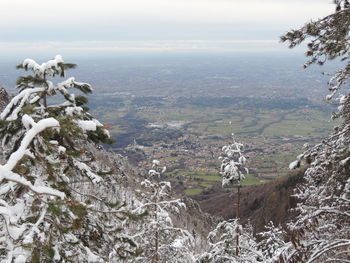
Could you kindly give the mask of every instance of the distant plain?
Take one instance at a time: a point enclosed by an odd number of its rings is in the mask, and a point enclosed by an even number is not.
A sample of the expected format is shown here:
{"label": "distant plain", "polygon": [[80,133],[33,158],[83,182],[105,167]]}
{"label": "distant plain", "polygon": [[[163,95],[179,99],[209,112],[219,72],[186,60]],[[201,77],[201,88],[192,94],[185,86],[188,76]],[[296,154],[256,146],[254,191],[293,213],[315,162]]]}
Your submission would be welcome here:
{"label": "distant plain", "polygon": [[[181,185],[184,192],[189,195],[199,194],[220,184],[218,157],[222,146],[230,141],[231,133],[235,133],[237,139],[245,143],[251,171],[246,180],[245,185],[258,184],[288,173],[287,165],[303,150],[302,145],[306,143],[314,144],[328,134],[336,123],[329,120],[334,106],[326,103],[324,98],[327,91],[327,76],[320,75],[321,71],[332,71],[332,66],[328,68],[313,67],[305,70],[301,67],[306,58],[282,52],[268,53],[213,54],[151,54],[127,55],[104,58],[66,58],[67,61],[77,63],[79,68],[69,73],[79,81],[91,83],[96,91],[89,98],[89,106],[93,114],[105,124],[110,126],[110,131],[116,142],[110,149],[127,155],[135,165],[145,167],[154,158],[160,159],[163,165],[168,167],[168,178]],[[23,73],[13,69],[18,62],[9,60],[0,62],[0,82],[13,94],[16,77]],[[132,145],[136,142],[139,147],[133,150]]]}

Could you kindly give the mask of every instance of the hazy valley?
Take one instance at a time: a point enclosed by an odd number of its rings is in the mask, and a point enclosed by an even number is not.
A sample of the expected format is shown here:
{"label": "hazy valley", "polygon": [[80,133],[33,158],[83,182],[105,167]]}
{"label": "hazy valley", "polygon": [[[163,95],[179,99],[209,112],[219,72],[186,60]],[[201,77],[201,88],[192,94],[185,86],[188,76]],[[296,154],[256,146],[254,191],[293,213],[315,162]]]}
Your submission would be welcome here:
{"label": "hazy valley", "polygon": [[104,72],[99,67],[102,60],[82,64],[81,78],[89,77],[95,85],[95,95],[89,98],[89,105],[93,113],[110,126],[110,131],[117,142],[112,145],[113,150],[127,156],[133,164],[143,167],[153,158],[159,159],[167,166],[169,179],[176,184],[178,190],[188,195],[193,195],[218,191],[221,179],[218,173],[220,155],[222,146],[229,141],[232,132],[246,144],[249,160],[250,174],[243,184],[250,185],[263,183],[288,173],[288,166],[303,149],[304,143],[313,144],[318,142],[331,131],[334,124],[330,119],[333,108],[323,100],[325,92],[323,86],[326,78],[315,69],[303,70],[302,65],[303,59],[281,54],[212,55],[190,55],[182,54],[177,57],[148,56],[136,58],[107,60]]}
{"label": "hazy valley", "polygon": [[[284,53],[248,54],[175,54],[171,56],[156,54],[125,56],[103,59],[78,60],[79,68],[76,78],[86,80],[93,84],[95,92],[89,99],[89,105],[92,113],[108,126],[112,136],[117,140],[110,149],[129,157],[130,162],[142,168],[155,158],[167,166],[167,175],[179,191],[188,195],[207,194],[219,191],[221,179],[218,172],[220,155],[222,146],[229,141],[233,132],[246,144],[250,172],[243,185],[260,184],[288,173],[288,166],[302,150],[305,143],[312,144],[318,142],[331,131],[334,124],[330,119],[332,107],[323,100],[325,92],[324,85],[326,77],[322,76],[317,69],[302,69],[303,57],[295,57]],[[5,75],[9,78],[17,73],[14,69]],[[1,83],[12,85],[6,78],[0,79]]]}

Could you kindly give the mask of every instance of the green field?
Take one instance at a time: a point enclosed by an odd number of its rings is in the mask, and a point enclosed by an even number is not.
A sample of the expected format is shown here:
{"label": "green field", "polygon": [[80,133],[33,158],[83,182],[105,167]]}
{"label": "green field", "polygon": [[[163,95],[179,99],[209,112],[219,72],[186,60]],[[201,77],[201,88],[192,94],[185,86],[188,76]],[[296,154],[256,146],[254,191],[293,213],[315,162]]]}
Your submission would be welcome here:
{"label": "green field", "polygon": [[[204,171],[178,171],[172,174],[172,176],[166,180],[172,181],[176,181],[174,176],[175,174],[178,176],[180,175],[184,177],[184,181],[186,182],[187,188],[185,191],[186,195],[195,195],[200,194],[203,190],[208,189],[212,187],[217,185],[221,185],[222,178],[217,171],[217,173]],[[245,175],[246,179],[242,181],[242,185],[245,186],[251,185],[260,184],[267,182],[268,180],[260,178],[250,174]]]}
{"label": "green field", "polygon": [[188,189],[185,189],[184,191],[186,195],[196,195],[200,194],[203,190],[202,188],[192,188]]}

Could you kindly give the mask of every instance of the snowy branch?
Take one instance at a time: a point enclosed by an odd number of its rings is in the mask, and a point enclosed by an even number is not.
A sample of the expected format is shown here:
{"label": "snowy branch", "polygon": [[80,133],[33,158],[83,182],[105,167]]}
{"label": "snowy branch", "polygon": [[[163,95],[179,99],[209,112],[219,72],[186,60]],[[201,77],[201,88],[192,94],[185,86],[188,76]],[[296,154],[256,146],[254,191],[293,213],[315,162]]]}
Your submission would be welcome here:
{"label": "snowy branch", "polygon": [[65,197],[65,194],[57,190],[53,189],[49,187],[41,186],[35,186],[29,181],[23,177],[16,173],[12,171],[24,156],[27,152],[28,147],[33,140],[39,133],[48,128],[59,127],[59,122],[53,118],[49,118],[41,120],[36,124],[33,119],[27,115],[24,115],[22,118],[23,122],[29,122],[32,126],[26,133],[24,137],[21,142],[20,146],[15,152],[11,154],[9,159],[5,165],[0,165],[0,181],[5,180],[17,183],[24,186],[28,188],[32,191],[37,194],[43,194],[56,196],[62,199]]}
{"label": "snowy branch", "polygon": [[19,111],[20,112],[24,105],[29,99],[32,95],[41,92],[45,90],[45,88],[35,88],[31,89],[28,89],[24,90],[12,99],[11,101],[6,107],[3,111],[0,116],[1,119],[9,121],[16,120],[18,116]]}

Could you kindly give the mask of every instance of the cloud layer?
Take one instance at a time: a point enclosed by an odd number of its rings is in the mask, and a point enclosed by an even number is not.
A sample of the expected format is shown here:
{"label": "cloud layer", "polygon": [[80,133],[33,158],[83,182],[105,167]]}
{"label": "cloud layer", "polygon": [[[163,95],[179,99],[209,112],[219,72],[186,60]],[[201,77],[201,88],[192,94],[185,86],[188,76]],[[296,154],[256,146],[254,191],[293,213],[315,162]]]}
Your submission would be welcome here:
{"label": "cloud layer", "polygon": [[2,0],[0,4],[0,29],[2,33],[1,40],[52,40],[56,41],[73,40],[135,40],[204,39],[208,40],[221,39],[270,39],[279,35],[292,27],[299,26],[311,18],[318,18],[331,12],[334,7],[326,1],[270,0],[253,0],[249,1],[237,0],[110,0],[89,1],[75,0],[48,1],[44,0]]}
{"label": "cloud layer", "polygon": [[334,6],[327,1],[311,0],[306,1],[298,0],[147,0],[88,0],[63,0],[59,1],[37,0],[1,0],[0,5],[0,56],[27,53],[78,53],[129,52],[164,51],[237,51],[244,50],[252,51],[258,49],[265,50],[278,49],[282,46],[277,44],[279,36],[291,28],[297,27],[311,19],[316,19],[328,14],[334,10]]}

